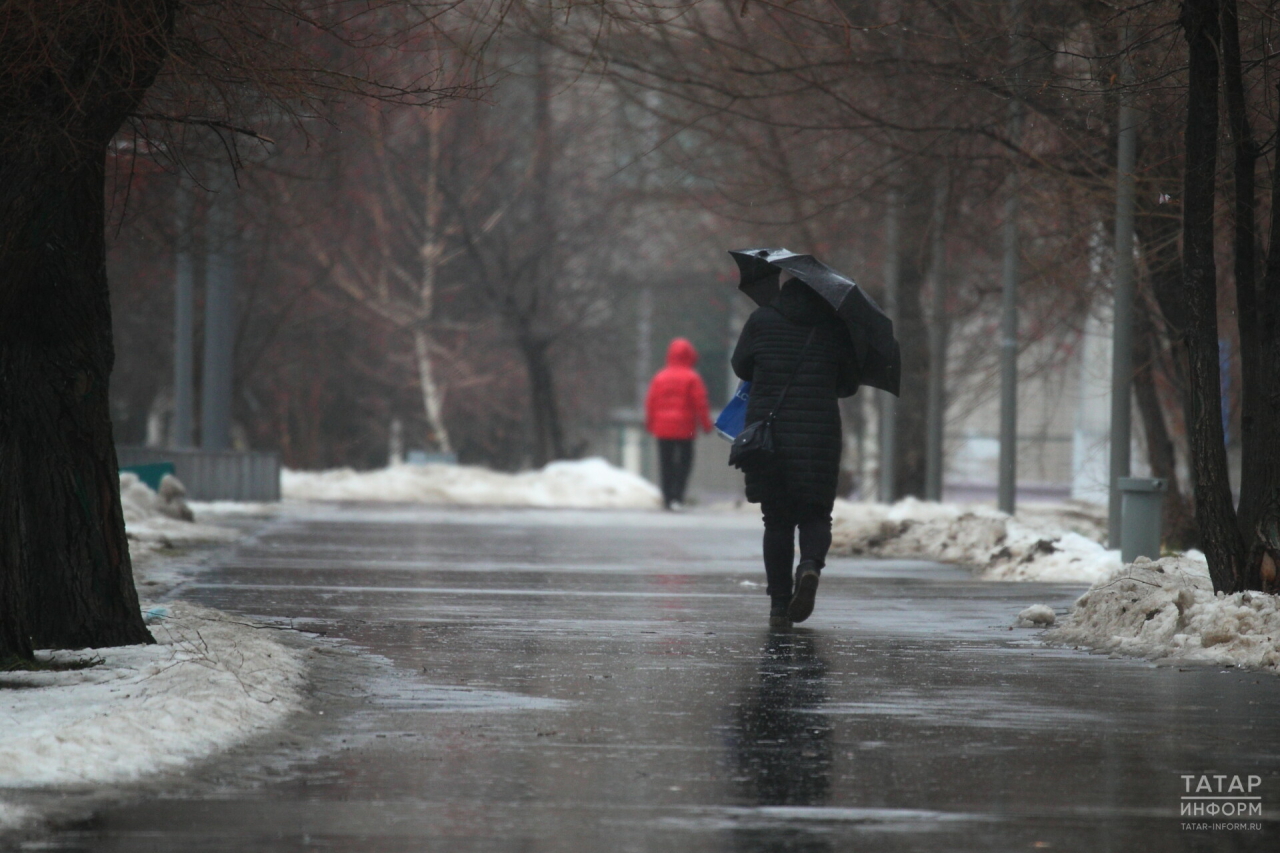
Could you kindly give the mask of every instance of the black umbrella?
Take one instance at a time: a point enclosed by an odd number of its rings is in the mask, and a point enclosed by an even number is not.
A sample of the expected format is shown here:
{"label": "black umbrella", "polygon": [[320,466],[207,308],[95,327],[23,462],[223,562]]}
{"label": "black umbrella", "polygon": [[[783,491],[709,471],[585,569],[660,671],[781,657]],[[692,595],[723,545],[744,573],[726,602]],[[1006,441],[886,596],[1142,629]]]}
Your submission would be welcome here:
{"label": "black umbrella", "polygon": [[741,278],[739,288],[759,305],[769,305],[780,289],[780,272],[786,271],[804,283],[829,303],[849,330],[860,360],[862,384],[880,388],[898,396],[900,387],[901,359],[899,345],[894,335],[892,321],[856,283],[807,254],[797,254],[783,248],[734,250],[729,252],[739,267]]}

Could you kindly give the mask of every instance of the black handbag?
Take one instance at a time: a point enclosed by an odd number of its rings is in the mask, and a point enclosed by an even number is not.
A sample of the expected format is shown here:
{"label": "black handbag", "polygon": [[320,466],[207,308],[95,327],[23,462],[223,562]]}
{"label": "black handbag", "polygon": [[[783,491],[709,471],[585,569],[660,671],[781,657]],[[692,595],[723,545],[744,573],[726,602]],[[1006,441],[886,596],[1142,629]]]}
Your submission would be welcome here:
{"label": "black handbag", "polygon": [[789,378],[784,386],[774,407],[764,419],[746,425],[734,440],[730,449],[728,464],[746,473],[752,473],[766,470],[776,461],[777,455],[773,432],[773,427],[776,416],[797,373],[816,331],[815,326],[811,331]]}

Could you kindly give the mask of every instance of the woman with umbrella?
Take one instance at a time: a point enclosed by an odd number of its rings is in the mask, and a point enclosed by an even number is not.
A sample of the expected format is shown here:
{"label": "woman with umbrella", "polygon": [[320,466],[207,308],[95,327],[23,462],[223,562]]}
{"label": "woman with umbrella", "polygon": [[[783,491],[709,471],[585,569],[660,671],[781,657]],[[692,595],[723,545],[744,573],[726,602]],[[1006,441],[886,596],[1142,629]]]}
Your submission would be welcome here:
{"label": "woman with umbrella", "polygon": [[[813,609],[819,579],[831,541],[831,515],[836,492],[843,435],[837,399],[854,394],[870,368],[881,381],[887,360],[896,393],[896,342],[880,346],[892,350],[886,360],[872,353],[874,335],[865,333],[866,317],[850,323],[844,303],[853,291],[846,290],[833,302],[832,280],[793,261],[811,262],[866,299],[853,283],[808,256],[778,250],[732,252],[743,272],[742,289],[762,304],[746,322],[731,360],[734,373],[751,384],[745,423],[752,424],[773,416],[773,461],[762,469],[747,471],[746,500],[761,504],[764,525],[763,554],[771,602],[770,627],[785,627],[808,618]],[[789,267],[806,278],[791,278],[778,289],[780,271]],[[792,583],[796,532],[799,536],[800,558]],[[866,300],[880,318],[887,319],[870,301]]]}

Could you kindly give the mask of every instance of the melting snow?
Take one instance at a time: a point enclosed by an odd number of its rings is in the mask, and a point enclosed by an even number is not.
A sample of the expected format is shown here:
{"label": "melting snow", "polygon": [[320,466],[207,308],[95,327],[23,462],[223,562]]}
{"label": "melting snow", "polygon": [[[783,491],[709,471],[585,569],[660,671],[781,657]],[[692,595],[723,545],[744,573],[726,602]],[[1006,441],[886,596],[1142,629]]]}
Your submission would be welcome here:
{"label": "melting snow", "polygon": [[926,502],[908,498],[891,505],[837,501],[833,516],[833,553],[898,558],[925,558],[974,566],[988,580],[1094,583],[1120,569],[1119,551],[1109,551],[1097,541],[1104,533],[1098,517],[1085,505],[1032,506],[1012,517],[987,506]]}
{"label": "melting snow", "polygon": [[[236,539],[239,534],[231,529],[195,523],[193,515],[185,500],[185,491],[179,481],[170,475],[165,476],[159,492],[153,490],[130,472],[120,473],[121,498],[127,537],[134,543],[147,543],[154,546],[170,546],[212,541]],[[131,547],[131,554],[140,555],[152,549]]]}
{"label": "melting snow", "polygon": [[[270,634],[218,611],[177,603],[143,608],[157,645],[39,654],[42,661],[65,664],[91,663],[82,669],[0,672],[0,789],[110,783],[131,779],[208,756],[274,725],[301,706],[305,666],[299,653],[275,641]],[[238,531],[195,523],[179,481],[167,476],[157,493],[131,473],[120,474],[122,506],[135,572],[145,583],[159,570],[153,557],[166,547],[236,539]],[[38,819],[37,811],[0,800],[0,829],[14,828]]]}
{"label": "melting snow", "polygon": [[19,827],[29,822],[31,818],[30,810],[20,806],[0,802],[0,830]]}
{"label": "melting snow", "polygon": [[[225,748],[271,726],[301,706],[305,666],[299,653],[275,641],[269,634],[218,611],[176,603],[151,626],[157,645],[41,654],[44,661],[93,664],[82,669],[0,673],[0,787],[40,787],[130,780],[160,769],[177,766]],[[0,825],[19,822],[21,811],[0,802]]]}
{"label": "melting snow", "polygon": [[1112,577],[1094,584],[1074,605],[1069,615],[1045,636],[1046,640],[1151,658],[1170,658],[1263,669],[1280,674],[1280,597],[1248,592],[1229,595],[1214,594],[1203,555],[1193,551],[1155,561],[1141,558]]}
{"label": "melting snow", "polygon": [[1018,614],[1018,626],[1023,627],[1044,627],[1053,625],[1056,620],[1056,615],[1052,608],[1042,604],[1037,604],[1026,608]]}
{"label": "melting snow", "polygon": [[599,457],[581,460],[554,462],[539,470],[514,474],[497,472],[477,467],[430,464],[421,466],[399,465],[363,473],[347,468],[313,472],[285,470],[281,478],[284,497],[301,500],[402,502],[438,505],[582,508],[657,508],[662,500],[658,489],[643,478],[613,466]]}

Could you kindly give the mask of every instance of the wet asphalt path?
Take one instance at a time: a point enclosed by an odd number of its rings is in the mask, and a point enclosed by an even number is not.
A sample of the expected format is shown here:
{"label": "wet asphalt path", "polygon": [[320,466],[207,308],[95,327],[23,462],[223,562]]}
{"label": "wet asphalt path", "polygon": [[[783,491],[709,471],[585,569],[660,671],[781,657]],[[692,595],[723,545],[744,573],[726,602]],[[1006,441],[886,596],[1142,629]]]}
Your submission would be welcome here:
{"label": "wet asphalt path", "polygon": [[[1039,601],[1063,611],[1081,590],[1072,586],[975,583],[964,570],[922,562],[834,560],[824,575],[815,616],[791,633],[767,630],[757,520],[737,515],[317,507],[286,513],[178,593],[183,598],[316,633],[316,692],[290,726],[180,777],[157,781],[38,845],[38,849],[76,851],[731,851],[1280,850],[1280,678],[1208,668],[1182,669],[1042,647],[1035,631],[1008,629],[1017,611]],[[1180,773],[1260,774],[1268,817],[1260,831],[1186,831],[1179,816]]]}

